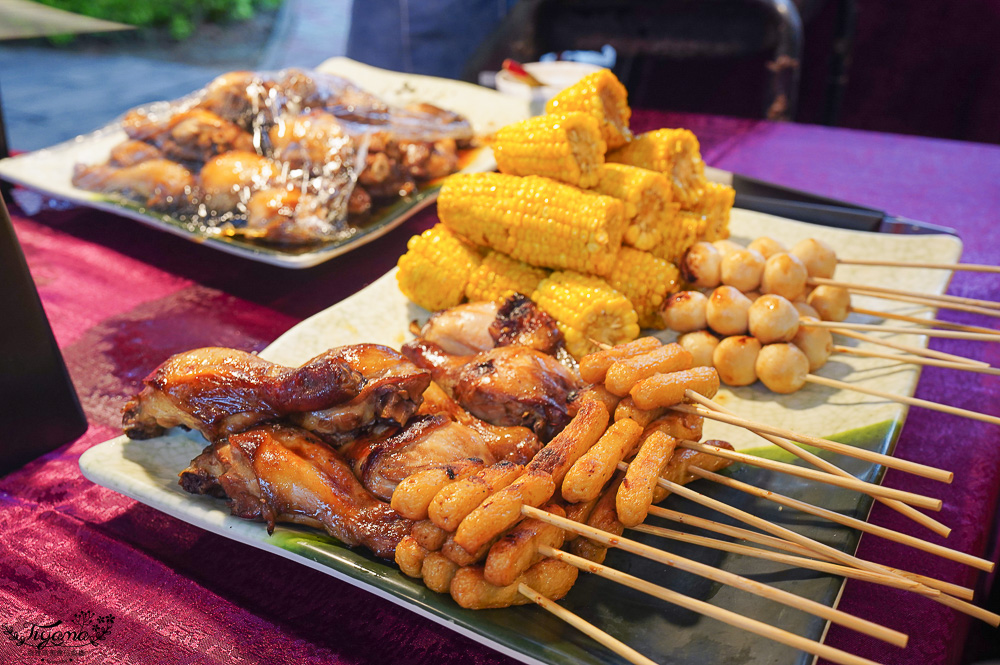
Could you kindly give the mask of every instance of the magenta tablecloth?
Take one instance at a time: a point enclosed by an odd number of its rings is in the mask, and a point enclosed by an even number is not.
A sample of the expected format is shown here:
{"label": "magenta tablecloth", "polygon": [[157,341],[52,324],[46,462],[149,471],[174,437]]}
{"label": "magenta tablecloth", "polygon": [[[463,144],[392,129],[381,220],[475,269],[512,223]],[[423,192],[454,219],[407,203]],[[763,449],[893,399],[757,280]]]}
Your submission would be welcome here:
{"label": "magenta tablecloth", "polygon": [[[0,624],[49,621],[82,612],[114,617],[113,627],[98,647],[76,658],[79,663],[398,663],[431,665],[510,662],[504,657],[394,605],[307,568],[191,527],[82,479],[76,462],[85,449],[117,434],[122,401],[154,366],[171,353],[207,344],[259,350],[297,322],[360,289],[392,267],[409,237],[436,222],[433,207],[366,248],[306,271],[291,271],[254,264],[141,226],[130,220],[86,210],[44,213],[29,219],[14,208],[14,225],[89,419],[90,430],[81,438],[0,480]],[[965,243],[964,261],[1000,265],[1000,147],[714,117],[636,113],[635,127],[688,126],[699,135],[708,164],[958,229]],[[900,457],[956,470],[951,487],[890,472],[884,482],[945,499],[941,519],[955,528],[948,546],[997,560],[994,526],[1000,482],[1000,428],[914,409],[896,448]],[[840,607],[910,634],[911,645],[906,651],[832,628],[827,643],[885,663],[951,664],[959,661],[970,620],[925,598],[849,581]],[[995,377],[926,369],[916,395],[1000,415],[1000,388]],[[859,547],[862,557],[985,590],[989,577],[916,551],[866,536]],[[951,294],[998,300],[1000,277],[963,274],[952,280]],[[933,346],[1000,365],[997,345],[942,340]],[[0,635],[0,662],[39,662],[46,652],[19,647]],[[924,537],[929,535],[895,513],[876,504],[873,522]],[[975,317],[942,312],[942,318],[992,325]]]}

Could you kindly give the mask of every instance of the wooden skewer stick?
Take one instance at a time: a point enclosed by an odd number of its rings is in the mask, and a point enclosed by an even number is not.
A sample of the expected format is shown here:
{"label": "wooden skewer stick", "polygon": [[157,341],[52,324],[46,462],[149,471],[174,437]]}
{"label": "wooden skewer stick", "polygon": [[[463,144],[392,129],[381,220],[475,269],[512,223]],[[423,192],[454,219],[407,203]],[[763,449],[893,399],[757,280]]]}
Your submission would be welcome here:
{"label": "wooden skewer stick", "polygon": [[1000,418],[982,413],[956,407],[949,406],[926,400],[889,393],[811,374],[807,374],[805,378],[806,382],[842,390],[850,390],[909,405],[965,417],[975,420],[1000,425]]}
{"label": "wooden skewer stick", "polygon": [[[907,579],[885,566],[863,560],[803,535],[737,508],[703,495],[685,486],[667,480],[660,477],[657,484],[671,492],[734,518],[779,537],[820,553],[837,562],[872,572],[894,575],[908,582],[912,590],[925,590],[928,595],[940,595],[939,591]],[[617,466],[627,468],[627,464],[622,462]]]}
{"label": "wooden skewer stick", "polygon": [[895,576],[884,575],[812,558],[771,551],[712,538],[649,525],[642,524],[632,528],[636,531],[680,542],[698,545],[708,548],[771,561],[788,565],[892,587],[906,589]]}
{"label": "wooden skewer stick", "polygon": [[899,334],[907,334],[952,339],[996,342],[1000,341],[1000,336],[993,334],[978,333],[962,331],[932,329],[932,328],[886,326],[877,324],[865,324],[861,323],[807,320],[800,320],[800,327],[838,329]]}
{"label": "wooden skewer stick", "polygon": [[898,343],[874,337],[853,331],[837,328],[830,331],[842,336],[876,345],[894,349],[920,356],[984,367],[990,367],[989,363],[921,347]]}
{"label": "wooden skewer stick", "polygon": [[785,429],[710,410],[700,406],[682,404],[669,407],[673,410],[698,415],[748,429],[755,432],[773,435],[822,449],[841,454],[927,478],[947,483],[952,482],[954,474],[952,472],[862,449],[851,445],[811,436]]}
{"label": "wooden skewer stick", "polygon": [[[755,434],[784,450],[797,456],[816,467],[830,473],[840,476],[854,478],[851,474],[830,462],[804,449],[790,441],[757,431]],[[943,537],[950,536],[951,529],[946,525],[902,502],[875,496],[875,499]],[[688,399],[714,411],[729,415],[736,416],[733,412],[692,390],[687,390],[685,394]]]}
{"label": "wooden skewer stick", "polygon": [[896,295],[872,290],[867,287],[858,286],[847,289],[853,293],[883,299],[922,305],[935,308],[949,309],[994,317],[1000,317],[1000,310],[985,307],[956,303],[940,300],[934,300],[924,296],[908,295]]}
{"label": "wooden skewer stick", "polygon": [[[1000,615],[976,606],[970,603],[940,592],[925,585],[920,585],[912,591],[973,617],[980,619],[994,627],[1000,626]],[[736,513],[743,513],[743,516],[730,515],[778,535],[782,529],[792,535],[794,543],[796,538],[806,538],[794,532],[751,515],[699,494],[683,486],[665,481],[661,478],[659,484],[664,487],[666,483],[686,491],[682,495],[727,514],[727,510]],[[703,470],[693,466],[689,469],[700,477],[706,478],[709,476],[699,473]],[[745,517],[752,518],[760,523],[748,522]],[[672,491],[676,492],[673,487],[667,487]],[[891,569],[883,567],[888,573]],[[706,474],[717,475],[707,471]]]}
{"label": "wooden skewer stick", "polygon": [[941,500],[905,491],[865,482],[853,477],[845,477],[747,454],[704,443],[681,439],[677,445],[681,447],[766,469],[810,480],[857,491],[871,495],[885,497],[938,512],[942,506]]}
{"label": "wooden skewer stick", "polygon": [[538,549],[541,554],[573,565],[583,571],[595,574],[678,606],[752,633],[823,658],[839,665],[879,665],[878,663],[808,639],[762,622],[684,595],[677,592],[572,554],[543,545]]}
{"label": "wooden skewer stick", "polygon": [[1000,330],[995,330],[990,328],[954,323],[933,318],[928,318],[856,307],[852,305],[850,311],[861,315],[884,319],[889,319],[914,323],[922,325],[972,332],[976,332],[995,335],[1000,335]]}
{"label": "wooden skewer stick", "polygon": [[696,467],[691,467],[688,472],[698,476],[754,496],[767,499],[775,503],[867,533],[874,535],[936,555],[946,559],[958,562],[989,573],[993,571],[995,565],[991,561],[949,548],[922,540],[918,538],[873,524],[770,491],[766,491],[744,482]]}
{"label": "wooden skewer stick", "polygon": [[[606,532],[602,530],[525,505],[521,511],[525,515],[559,527],[611,547],[615,547],[671,567],[716,581],[820,617],[897,646],[906,647],[907,635],[850,615],[823,604],[702,563],[663,551],[633,540]],[[899,577],[905,583],[913,585],[912,581]]]}
{"label": "wooden skewer stick", "polygon": [[518,587],[519,592],[547,611],[564,621],[630,662],[639,665],[657,665],[656,663],[607,633],[524,584],[520,583]]}
{"label": "wooden skewer stick", "polygon": [[838,257],[837,262],[841,264],[850,265],[880,266],[889,267],[902,267],[932,269],[938,269],[956,271],[964,271],[994,273],[1000,273],[1000,267],[982,264],[968,264],[960,263],[956,264],[925,262],[891,261],[879,260],[851,259],[842,259]]}
{"label": "wooden skewer stick", "polygon": [[[803,547],[776,537],[671,510],[654,505],[649,508],[649,515],[675,521],[683,524],[755,543],[802,557],[818,559],[822,561],[831,562],[827,557]],[[893,568],[892,570],[915,581],[965,600],[972,600],[975,594],[972,589],[903,570]],[[867,574],[867,570],[856,572]]]}
{"label": "wooden skewer stick", "polygon": [[880,293],[910,297],[918,297],[928,300],[1000,310],[1000,302],[942,294],[931,294],[856,283],[845,282],[819,277],[808,277],[807,284],[811,286],[820,286],[824,285],[838,287],[850,290],[857,290],[872,293]]}
{"label": "wooden skewer stick", "polygon": [[900,354],[892,354],[839,345],[834,345],[832,350],[836,353],[842,353],[860,356],[893,360],[903,363],[938,367],[991,375],[1000,376],[1000,368],[975,366],[966,364]]}

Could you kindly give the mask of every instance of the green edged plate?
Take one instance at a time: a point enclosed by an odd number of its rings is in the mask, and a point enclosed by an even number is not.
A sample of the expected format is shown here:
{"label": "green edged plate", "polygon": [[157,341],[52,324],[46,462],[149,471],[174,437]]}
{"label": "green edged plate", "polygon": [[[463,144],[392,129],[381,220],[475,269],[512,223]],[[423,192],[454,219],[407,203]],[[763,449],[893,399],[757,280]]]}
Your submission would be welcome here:
{"label": "green edged plate", "polygon": [[[112,148],[126,138],[120,120],[90,133],[45,149],[0,160],[0,178],[61,200],[113,213],[214,248],[252,260],[288,268],[308,268],[360,247],[380,237],[435,200],[440,187],[440,181],[427,182],[411,195],[375,211],[351,238],[298,248],[263,244],[239,237],[211,233],[176,217],[146,209],[120,196],[95,193],[72,186],[73,167],[77,164],[92,164],[106,161]],[[462,114],[470,120],[477,135],[488,134],[505,125],[529,117],[528,103],[476,85],[446,79],[397,73],[372,67],[344,58],[333,58],[320,65],[316,70],[346,78],[393,106],[422,101]],[[480,146],[462,157],[462,172],[492,171],[496,166],[490,148]]]}
{"label": "green edged plate", "polygon": [[[131,441],[122,436],[89,449],[80,460],[85,477],[189,523],[288,558],[365,589],[521,661],[559,665],[625,662],[617,655],[538,608],[532,606],[475,612],[461,609],[448,596],[434,593],[400,573],[394,565],[344,547],[321,532],[280,526],[270,538],[262,524],[232,517],[222,500],[187,494],[177,485],[177,474],[206,444],[195,434],[173,432],[150,441]],[[784,665],[811,663],[811,656],[590,575],[583,575],[561,604],[657,662],[685,664]],[[741,415],[818,436],[825,436],[880,452],[891,452],[905,417],[905,408],[895,403],[809,385],[797,394],[777,396],[758,385],[734,390],[724,388],[717,399]],[[298,325],[270,345],[261,355],[276,362],[294,366],[330,347],[359,342],[377,342],[397,347],[409,338],[408,322],[426,318],[427,312],[405,301],[391,272],[362,291]],[[790,245],[807,236],[827,240],[842,257],[953,261],[960,255],[961,243],[949,236],[893,236],[837,230],[736,210],[731,221],[734,239],[744,242],[765,233]],[[825,634],[826,621],[737,590],[615,550],[606,563],[625,572],[817,641]],[[843,579],[628,532],[639,540],[829,605],[836,605]],[[857,533],[702,480],[692,488],[851,553],[860,538]],[[859,494],[737,464],[726,473],[746,482],[865,520],[872,500]],[[920,373],[912,367],[875,359],[837,355],[817,373],[900,394],[912,395]],[[940,294],[947,285],[948,272],[841,266],[837,277]],[[705,437],[729,440],[739,449],[785,460],[788,456],[742,430],[706,422]],[[883,473],[880,466],[819,452],[862,479],[877,482]],[[664,506],[729,523],[735,522],[673,495]],[[904,312],[917,311],[886,302],[858,300],[857,305]],[[918,336],[895,335],[897,341],[922,344]]]}

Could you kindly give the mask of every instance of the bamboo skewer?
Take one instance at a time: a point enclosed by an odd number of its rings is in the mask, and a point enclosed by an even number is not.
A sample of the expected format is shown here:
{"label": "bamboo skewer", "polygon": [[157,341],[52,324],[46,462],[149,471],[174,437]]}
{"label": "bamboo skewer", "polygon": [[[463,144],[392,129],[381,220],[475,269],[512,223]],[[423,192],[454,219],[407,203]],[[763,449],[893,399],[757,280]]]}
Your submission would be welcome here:
{"label": "bamboo skewer", "polygon": [[678,441],[678,446],[707,454],[745,463],[753,466],[864,493],[874,496],[879,496],[897,500],[901,502],[939,512],[942,506],[941,500],[905,491],[865,482],[851,476],[845,477],[747,454],[704,443],[683,439]]}
{"label": "bamboo skewer", "polygon": [[567,563],[587,572],[595,574],[678,606],[752,633],[823,658],[839,665],[880,665],[875,662],[797,635],[762,622],[684,595],[677,592],[572,554],[543,545],[538,549],[541,554]]}
{"label": "bamboo skewer", "polygon": [[[811,614],[901,647],[905,647],[907,640],[906,635],[817,602],[708,565],[663,551],[624,537],[619,536],[525,505],[521,512],[529,517],[554,525],[587,538],[714,581],[725,584]],[[899,577],[905,583],[913,585],[912,581]]]}
{"label": "bamboo skewer", "polygon": [[986,273],[1000,273],[1000,267],[982,264],[968,264],[960,263],[956,264],[925,262],[892,261],[878,260],[854,259],[842,259],[838,257],[837,262],[841,264],[850,265],[893,267],[919,268],[928,269],[938,269],[956,271],[985,272]]}
{"label": "bamboo skewer", "polygon": [[851,306],[849,311],[865,316],[870,316],[883,319],[889,319],[913,323],[928,326],[996,335],[1000,335],[1000,330],[977,326],[954,323],[933,318],[925,318],[917,316],[905,315],[892,312],[887,312]]}
{"label": "bamboo skewer", "polygon": [[901,295],[891,294],[879,291],[874,291],[867,287],[859,286],[848,289],[849,291],[863,295],[877,298],[927,306],[937,308],[949,309],[994,317],[1000,317],[1000,311],[992,308],[935,300],[923,296]]}
{"label": "bamboo skewer", "polygon": [[[784,450],[797,456],[816,467],[829,473],[844,477],[853,477],[847,471],[787,440],[757,431],[755,434]],[[904,503],[883,497],[876,496],[872,497],[945,538],[950,535],[951,529],[946,525]],[[735,416],[733,412],[692,390],[685,391],[687,399],[694,401],[708,409],[728,415]]]}
{"label": "bamboo skewer", "polygon": [[[980,619],[994,627],[1000,626],[1000,615],[976,606],[970,603],[940,592],[925,585],[918,585],[913,591],[973,617]],[[668,487],[673,492],[675,487],[686,490],[689,497],[692,495],[696,497],[696,501],[705,505],[710,505],[706,502],[712,502],[723,507],[715,509],[726,512],[723,508],[728,508],[736,512],[743,512],[719,502],[699,494],[679,485],[665,481],[661,478],[659,483],[666,488],[665,482],[674,487]],[[774,533],[783,529],[794,536],[800,538],[806,538],[793,532],[744,512],[745,516],[749,516],[769,526],[765,527],[758,524],[754,525]],[[707,478],[711,475],[717,475],[710,472],[700,473],[705,470],[691,467],[691,471],[696,475],[703,478]],[[725,481],[732,480],[723,477],[717,476]],[[887,567],[883,567],[885,572],[891,571]],[[737,518],[743,520],[743,516]],[[715,508],[715,504],[710,506]],[[859,559],[864,563],[869,563]]]}
{"label": "bamboo skewer", "polygon": [[700,477],[791,508],[867,533],[878,536],[897,543],[906,545],[989,573],[993,571],[995,565],[991,561],[936,544],[928,542],[912,536],[870,523],[770,491],[766,491],[741,481],[695,467],[690,467],[689,472]]}
{"label": "bamboo skewer", "polygon": [[928,328],[887,326],[876,324],[866,324],[860,323],[807,320],[800,320],[800,327],[838,329],[873,332],[882,332],[894,334],[907,334],[941,338],[977,341],[988,341],[995,342],[1000,341],[1000,336],[993,334],[948,330],[940,330]]}
{"label": "bamboo skewer", "polygon": [[842,390],[850,390],[913,406],[916,406],[954,415],[960,416],[988,423],[1000,425],[1000,417],[994,416],[956,407],[941,404],[923,399],[899,395],[823,377],[811,374],[807,374],[805,378],[806,382]]}
{"label": "bamboo skewer", "polygon": [[897,577],[862,570],[852,567],[803,556],[771,551],[712,538],[649,525],[642,524],[632,528],[636,531],[680,542],[684,542],[722,551],[761,559],[862,581],[908,590],[908,587],[901,585]]}
{"label": "bamboo skewer", "polygon": [[867,357],[895,360],[901,363],[931,366],[990,375],[1000,376],[1000,368],[975,366],[967,364],[899,354],[891,354],[838,345],[834,345],[832,350],[836,353],[842,353]]}
{"label": "bamboo skewer", "polygon": [[852,290],[864,291],[870,293],[883,293],[889,295],[896,295],[908,297],[917,297],[932,301],[991,309],[1000,311],[1000,302],[943,294],[930,294],[870,285],[846,282],[818,277],[808,277],[807,284],[811,286],[832,286]]}
{"label": "bamboo skewer", "polygon": [[952,482],[954,474],[952,472],[862,449],[851,445],[798,433],[784,428],[777,427],[714,411],[700,406],[683,404],[669,407],[673,410],[698,415],[748,429],[755,432],[773,435],[832,452],[841,454],[927,478],[947,483]]}
{"label": "bamboo skewer", "polygon": [[983,367],[990,367],[989,363],[975,360],[961,356],[946,353],[922,347],[914,346],[877,338],[860,333],[840,328],[833,328],[830,332],[849,338],[910,353],[915,355]]}
{"label": "bamboo skewer", "polygon": [[656,663],[595,626],[524,584],[520,583],[518,587],[519,592],[550,613],[559,618],[625,659],[637,665],[656,665]]}
{"label": "bamboo skewer", "polygon": [[[806,558],[813,558],[830,563],[830,559],[818,553],[791,542],[761,533],[686,514],[654,505],[649,508],[649,515],[666,519],[697,528],[744,540]],[[920,583],[965,600],[972,600],[975,594],[972,589],[892,567],[893,571]],[[857,572],[867,574],[867,570]]]}

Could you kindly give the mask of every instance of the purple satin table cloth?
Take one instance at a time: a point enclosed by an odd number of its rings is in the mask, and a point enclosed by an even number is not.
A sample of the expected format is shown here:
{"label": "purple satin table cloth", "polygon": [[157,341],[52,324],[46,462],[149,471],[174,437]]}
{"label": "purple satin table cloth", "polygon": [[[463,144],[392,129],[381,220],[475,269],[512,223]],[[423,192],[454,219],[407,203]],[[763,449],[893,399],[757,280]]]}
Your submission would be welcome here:
{"label": "purple satin table cloth", "polygon": [[[391,268],[410,237],[437,222],[433,206],[362,249],[309,270],[293,271],[248,262],[109,214],[82,209],[26,216],[14,207],[14,226],[91,426],[83,437],[0,479],[0,626],[85,617],[97,628],[113,621],[96,648],[81,651],[74,663],[325,663],[430,665],[508,663],[510,659],[393,604],[306,567],[198,529],[85,480],[77,460],[88,447],[120,434],[120,407],[149,371],[172,353],[210,344],[259,351],[294,324],[358,291]],[[957,229],[965,243],[964,262],[1000,264],[1000,147],[817,127],[693,115],[637,112],[632,123],[637,130],[683,125],[698,134],[707,164]],[[952,486],[889,471],[884,483],[944,499],[939,519],[955,529],[946,542],[877,503],[870,521],[996,561],[998,557],[995,529],[1000,482],[1000,427],[912,408],[896,449],[897,456],[956,471]],[[905,651],[834,626],[826,643],[883,663],[957,664],[972,621],[964,615],[913,594],[849,580],[839,607],[911,635]],[[994,377],[926,367],[916,396],[1000,416],[1000,382]],[[976,588],[980,599],[992,582],[991,575],[867,535],[860,542],[859,556]],[[1000,300],[1000,276],[957,273],[948,292],[975,298]],[[932,347],[1000,365],[999,345],[938,339]],[[0,633],[0,663],[39,663],[47,652],[19,647]],[[940,318],[996,327],[994,320],[942,310]]]}

